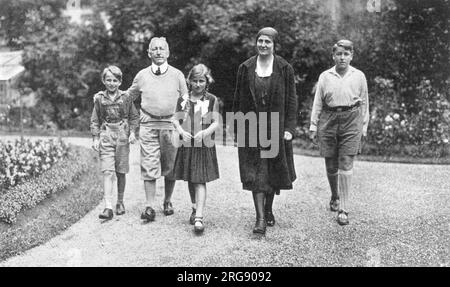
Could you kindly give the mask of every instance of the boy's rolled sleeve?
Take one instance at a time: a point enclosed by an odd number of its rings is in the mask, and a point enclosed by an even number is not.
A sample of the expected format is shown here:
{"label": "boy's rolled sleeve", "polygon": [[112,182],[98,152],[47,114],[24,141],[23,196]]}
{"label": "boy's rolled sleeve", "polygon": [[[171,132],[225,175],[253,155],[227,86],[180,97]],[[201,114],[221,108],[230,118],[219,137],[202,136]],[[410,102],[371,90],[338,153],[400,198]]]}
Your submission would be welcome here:
{"label": "boy's rolled sleeve", "polygon": [[362,84],[361,96],[362,102],[362,106],[361,106],[363,118],[363,134],[367,134],[368,125],[370,117],[369,106],[368,87],[366,78],[364,74],[362,74],[361,84]]}
{"label": "boy's rolled sleeve", "polygon": [[99,107],[98,102],[97,102],[94,97],[94,106],[91,117],[90,124],[91,133],[94,138],[99,138],[100,130],[100,120],[98,114],[99,116]]}
{"label": "boy's rolled sleeve", "polygon": [[317,84],[315,93],[313,105],[311,114],[311,118],[310,131],[317,131],[317,126],[320,114],[321,114],[322,110],[322,76],[320,76]]}

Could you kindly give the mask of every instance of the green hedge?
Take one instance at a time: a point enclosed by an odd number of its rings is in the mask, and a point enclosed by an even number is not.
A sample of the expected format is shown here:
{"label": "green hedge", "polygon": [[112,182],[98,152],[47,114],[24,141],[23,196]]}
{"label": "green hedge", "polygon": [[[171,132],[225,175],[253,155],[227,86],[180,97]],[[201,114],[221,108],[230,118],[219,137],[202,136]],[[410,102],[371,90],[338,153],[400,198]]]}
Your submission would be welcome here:
{"label": "green hedge", "polygon": [[67,159],[58,162],[39,176],[22,183],[7,190],[0,197],[0,220],[10,224],[16,221],[17,215],[21,210],[33,207],[50,195],[61,191],[66,188],[78,178],[83,172],[87,170],[92,154],[84,151],[77,147],[71,147]]}

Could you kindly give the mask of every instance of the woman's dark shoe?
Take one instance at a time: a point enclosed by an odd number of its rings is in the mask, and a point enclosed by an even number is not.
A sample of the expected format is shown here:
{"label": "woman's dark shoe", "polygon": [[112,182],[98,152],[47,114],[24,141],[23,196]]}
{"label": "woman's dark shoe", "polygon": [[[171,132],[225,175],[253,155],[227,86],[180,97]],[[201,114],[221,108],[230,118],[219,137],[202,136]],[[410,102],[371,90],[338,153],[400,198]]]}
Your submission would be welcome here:
{"label": "woman's dark shoe", "polygon": [[108,208],[105,208],[101,214],[99,216],[100,219],[104,219],[109,220],[113,218],[113,210]]}
{"label": "woman's dark shoe", "polygon": [[116,215],[121,215],[125,214],[125,208],[123,203],[117,203],[116,206]]}
{"label": "woman's dark shoe", "polygon": [[151,207],[146,207],[145,211],[141,214],[141,219],[143,220],[150,221],[154,221],[155,217],[155,210]]}
{"label": "woman's dark shoe", "polygon": [[189,223],[192,225],[194,225],[195,221],[196,209],[194,208],[192,208],[192,212],[189,219]]}
{"label": "woman's dark shoe", "polygon": [[163,212],[166,216],[174,214],[174,210],[171,202],[164,202],[163,205]]}
{"label": "woman's dark shoe", "polygon": [[264,219],[257,219],[255,225],[253,229],[253,233],[265,234],[266,230],[266,220]]}
{"label": "woman's dark shoe", "polygon": [[204,217],[195,217],[194,224],[194,229],[195,233],[202,233],[204,231],[203,218]]}
{"label": "woman's dark shoe", "polygon": [[334,212],[338,211],[339,209],[339,199],[333,199],[333,197],[330,201],[329,206],[330,206],[330,210]]}
{"label": "woman's dark shoe", "polygon": [[274,226],[275,222],[275,220],[274,216],[272,212],[266,212],[266,222],[267,226],[271,226],[270,227]]}
{"label": "woman's dark shoe", "polygon": [[343,226],[344,225],[348,225],[349,223],[348,216],[348,212],[345,211],[341,209],[341,210],[338,211],[337,221],[339,225]]}

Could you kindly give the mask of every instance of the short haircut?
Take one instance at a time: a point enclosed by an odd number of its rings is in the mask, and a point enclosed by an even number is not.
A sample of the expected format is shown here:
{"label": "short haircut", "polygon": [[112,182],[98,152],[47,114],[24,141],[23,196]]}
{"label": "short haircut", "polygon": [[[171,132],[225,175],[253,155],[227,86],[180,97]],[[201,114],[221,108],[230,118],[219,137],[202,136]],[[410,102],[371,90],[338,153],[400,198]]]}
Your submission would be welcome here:
{"label": "short haircut", "polygon": [[189,87],[190,86],[189,81],[194,77],[198,76],[202,77],[201,76],[205,77],[207,83],[207,87],[215,81],[211,75],[211,72],[209,68],[206,65],[202,64],[197,64],[190,70],[187,77],[188,83]]}
{"label": "short haircut", "polygon": [[106,67],[101,74],[101,78],[103,82],[105,78],[107,72],[109,72],[117,79],[121,82],[122,82],[122,71],[117,66],[111,65],[107,67]]}
{"label": "short haircut", "polygon": [[162,41],[165,45],[167,49],[168,52],[169,50],[169,46],[167,41],[165,37],[153,37],[150,42],[148,48],[150,52],[150,50],[152,45],[157,41]]}
{"label": "short haircut", "polygon": [[278,34],[277,30],[271,27],[265,27],[261,29],[257,32],[256,41],[258,41],[259,37],[263,35],[265,35],[271,38],[274,43],[277,42],[278,38]]}
{"label": "short haircut", "polygon": [[340,47],[344,48],[344,49],[353,53],[354,51],[354,49],[353,42],[349,40],[341,39],[343,40],[339,40],[336,44],[333,45],[332,49],[332,53],[333,53]]}

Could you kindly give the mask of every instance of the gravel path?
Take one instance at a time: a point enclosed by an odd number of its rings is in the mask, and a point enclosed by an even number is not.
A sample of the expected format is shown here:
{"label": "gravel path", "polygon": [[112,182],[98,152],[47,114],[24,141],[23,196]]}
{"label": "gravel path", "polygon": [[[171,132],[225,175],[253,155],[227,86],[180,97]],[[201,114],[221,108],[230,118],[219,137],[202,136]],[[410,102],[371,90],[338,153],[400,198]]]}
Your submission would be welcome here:
{"label": "gravel path", "polygon": [[[162,214],[163,187],[162,181],[158,180],[157,200],[161,203],[155,222],[143,224],[139,218],[144,201],[143,183],[140,179],[139,156],[138,146],[133,144],[131,152],[131,170],[128,176],[125,196],[126,214],[102,224],[97,217],[103,208],[103,202],[63,233],[44,244],[1,263],[0,266],[400,266],[450,266],[450,201],[450,166],[395,164],[364,162],[355,162],[354,186],[351,198],[350,226],[340,227],[335,221],[335,214],[327,210],[329,195],[323,159],[303,156],[295,156],[298,178],[292,191],[283,191],[274,201],[274,212],[277,222],[274,227],[268,227],[266,236],[253,235],[251,231],[254,223],[254,211],[251,193],[241,190],[238,173],[237,150],[231,147],[218,146],[218,155],[221,178],[207,185],[208,195],[205,216],[205,233],[200,236],[194,234],[188,220],[191,209],[186,183],[180,181],[176,183],[173,199],[175,214],[167,217]],[[90,147],[90,139],[68,138],[69,142]]]}

